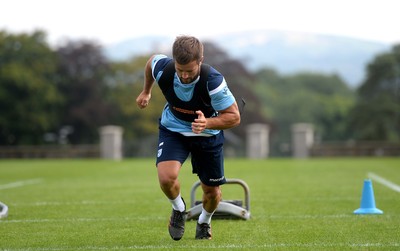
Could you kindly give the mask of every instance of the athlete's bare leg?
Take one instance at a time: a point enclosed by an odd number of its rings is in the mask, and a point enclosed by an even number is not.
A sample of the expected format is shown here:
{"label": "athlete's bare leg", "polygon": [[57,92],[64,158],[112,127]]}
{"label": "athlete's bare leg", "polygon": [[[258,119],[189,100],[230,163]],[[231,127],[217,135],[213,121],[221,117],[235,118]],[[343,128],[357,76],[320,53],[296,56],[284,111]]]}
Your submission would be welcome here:
{"label": "athlete's bare leg", "polygon": [[180,193],[180,184],[178,178],[179,172],[181,168],[181,165],[179,161],[164,161],[159,163],[158,162],[157,168],[160,187],[168,199],[172,200],[176,198],[177,198]]}
{"label": "athlete's bare leg", "polygon": [[221,199],[222,195],[221,190],[219,186],[208,186],[202,183],[201,184],[203,191],[203,207],[207,212],[211,213],[215,211]]}

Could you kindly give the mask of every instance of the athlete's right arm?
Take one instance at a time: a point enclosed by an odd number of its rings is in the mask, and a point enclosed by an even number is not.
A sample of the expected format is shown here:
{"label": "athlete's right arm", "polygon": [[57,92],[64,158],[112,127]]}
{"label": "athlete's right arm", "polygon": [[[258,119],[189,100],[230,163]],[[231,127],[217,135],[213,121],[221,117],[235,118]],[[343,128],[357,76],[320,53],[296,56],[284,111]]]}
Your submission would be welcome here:
{"label": "athlete's right arm", "polygon": [[141,109],[146,108],[151,98],[151,92],[153,87],[154,81],[154,80],[152,72],[152,61],[154,57],[154,55],[150,57],[145,66],[144,73],[144,84],[142,92],[139,95],[136,100],[137,106]]}

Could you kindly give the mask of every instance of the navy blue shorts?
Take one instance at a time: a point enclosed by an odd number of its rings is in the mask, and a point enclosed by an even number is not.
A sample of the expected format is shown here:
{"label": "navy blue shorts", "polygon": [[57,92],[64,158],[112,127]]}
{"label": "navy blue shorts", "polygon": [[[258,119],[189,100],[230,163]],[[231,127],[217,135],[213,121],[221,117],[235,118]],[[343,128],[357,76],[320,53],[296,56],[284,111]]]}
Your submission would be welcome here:
{"label": "navy blue shorts", "polygon": [[223,131],[214,136],[208,137],[194,136],[190,137],[184,136],[179,133],[170,131],[160,124],[159,129],[159,138],[156,165],[157,164],[163,161],[174,160],[178,161],[183,165],[190,153],[191,157],[192,171],[197,174],[201,182],[209,186],[218,186],[224,184],[226,181],[224,174],[223,145],[224,141],[224,136]]}

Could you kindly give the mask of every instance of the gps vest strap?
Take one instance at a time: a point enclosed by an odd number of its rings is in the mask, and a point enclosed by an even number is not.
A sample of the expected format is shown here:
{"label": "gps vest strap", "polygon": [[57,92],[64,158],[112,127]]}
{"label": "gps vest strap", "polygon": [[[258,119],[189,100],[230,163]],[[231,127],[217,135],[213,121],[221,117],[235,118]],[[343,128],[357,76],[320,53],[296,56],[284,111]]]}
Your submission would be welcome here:
{"label": "gps vest strap", "polygon": [[216,112],[211,105],[211,100],[208,92],[207,83],[210,67],[209,65],[205,64],[201,64],[200,79],[195,85],[192,99],[188,101],[183,101],[177,97],[174,88],[175,65],[174,60],[171,60],[166,66],[163,71],[163,73],[159,79],[158,84],[166,99],[170,108],[171,112],[179,119],[190,122],[192,122],[199,116],[194,112],[200,109],[207,118],[213,116]]}

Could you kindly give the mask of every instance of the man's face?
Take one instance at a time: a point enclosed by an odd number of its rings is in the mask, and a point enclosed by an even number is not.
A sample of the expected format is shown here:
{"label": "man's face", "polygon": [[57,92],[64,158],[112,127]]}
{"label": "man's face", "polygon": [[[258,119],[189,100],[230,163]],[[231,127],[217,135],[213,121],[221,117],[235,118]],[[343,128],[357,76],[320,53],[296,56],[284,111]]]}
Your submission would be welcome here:
{"label": "man's face", "polygon": [[199,76],[200,72],[201,61],[199,64],[199,62],[195,60],[185,65],[177,64],[179,63],[175,62],[175,68],[179,78],[180,78],[181,83],[186,84],[188,84],[192,82]]}

